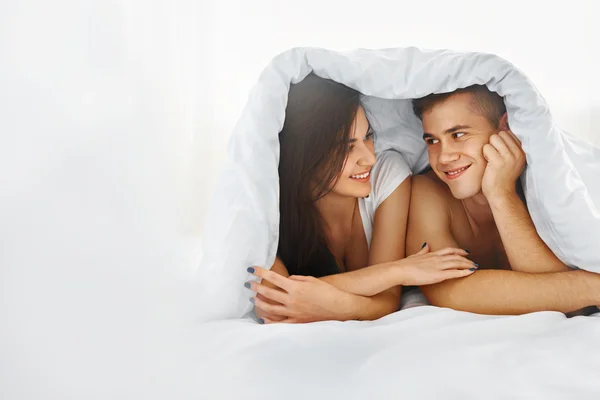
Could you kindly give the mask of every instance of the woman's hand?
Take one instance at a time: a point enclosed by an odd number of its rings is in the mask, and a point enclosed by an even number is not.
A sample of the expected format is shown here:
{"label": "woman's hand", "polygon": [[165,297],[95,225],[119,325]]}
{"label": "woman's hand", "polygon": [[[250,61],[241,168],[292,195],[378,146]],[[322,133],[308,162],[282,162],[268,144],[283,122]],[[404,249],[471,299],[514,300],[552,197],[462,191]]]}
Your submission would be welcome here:
{"label": "woman's hand", "polygon": [[400,273],[402,277],[401,281],[403,286],[419,286],[433,284],[449,279],[465,277],[473,273],[479,266],[472,261],[465,258],[469,253],[463,249],[451,248],[447,248],[433,252],[430,252],[429,244],[425,244],[424,246],[418,253],[396,262],[401,269]]}
{"label": "woman's hand", "polygon": [[328,320],[344,320],[353,319],[354,296],[314,277],[302,276],[291,276],[287,278],[276,273],[259,267],[254,267],[254,275],[268,281],[282,290],[271,288],[257,282],[250,282],[250,289],[256,292],[258,296],[251,298],[257,310],[257,315],[262,314],[265,323],[281,322],[292,323],[301,323]]}
{"label": "woman's hand", "polygon": [[[259,323],[264,323],[265,321],[278,322],[282,322],[287,318],[282,316],[271,314],[259,308],[255,308],[255,313],[258,319]],[[276,305],[280,305],[280,303],[270,300],[262,295],[257,293],[257,298],[269,304]],[[250,285],[250,283],[247,284]]]}

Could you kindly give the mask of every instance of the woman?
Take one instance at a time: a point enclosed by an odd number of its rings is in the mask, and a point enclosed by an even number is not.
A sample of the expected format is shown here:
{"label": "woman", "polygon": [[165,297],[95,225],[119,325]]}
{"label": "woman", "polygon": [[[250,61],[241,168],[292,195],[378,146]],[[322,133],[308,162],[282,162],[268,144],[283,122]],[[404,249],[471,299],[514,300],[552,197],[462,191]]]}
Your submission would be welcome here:
{"label": "woman", "polygon": [[245,286],[258,293],[251,300],[255,305],[259,322],[306,322],[324,320],[376,319],[398,310],[402,285],[424,285],[469,275],[476,269],[476,265],[464,257],[469,253],[461,249],[445,249],[431,254],[426,243],[419,254],[405,258],[405,238],[410,195],[410,170],[399,153],[388,151],[381,154],[376,162],[374,147],[374,134],[365,115],[358,92],[342,85],[310,74],[301,82],[291,86],[283,129],[280,133],[280,224],[277,257],[270,271],[259,267],[252,267],[247,270],[262,279],[261,283],[248,281]]}

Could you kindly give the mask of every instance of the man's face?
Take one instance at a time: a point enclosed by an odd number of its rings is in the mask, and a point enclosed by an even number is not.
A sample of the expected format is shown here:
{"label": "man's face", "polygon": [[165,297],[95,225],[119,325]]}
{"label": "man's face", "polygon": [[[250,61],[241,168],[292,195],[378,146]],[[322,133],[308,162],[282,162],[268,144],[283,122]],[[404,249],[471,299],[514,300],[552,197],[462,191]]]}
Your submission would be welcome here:
{"label": "man's face", "polygon": [[454,197],[458,199],[465,199],[473,196],[481,191],[482,180],[487,163],[483,155],[483,146],[488,143],[491,135],[498,132],[498,128],[492,126],[488,119],[478,113],[470,93],[457,93],[423,113],[424,138],[427,144],[430,164],[436,175],[448,185]]}

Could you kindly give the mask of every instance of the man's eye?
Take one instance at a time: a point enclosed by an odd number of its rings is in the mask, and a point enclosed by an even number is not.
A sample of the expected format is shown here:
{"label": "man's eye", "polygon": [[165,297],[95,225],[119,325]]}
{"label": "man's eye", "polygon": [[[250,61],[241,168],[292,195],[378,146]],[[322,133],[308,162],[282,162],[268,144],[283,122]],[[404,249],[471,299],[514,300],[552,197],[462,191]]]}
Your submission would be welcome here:
{"label": "man's eye", "polygon": [[467,133],[460,132],[458,132],[454,134],[455,136],[455,138],[459,138],[465,135]]}
{"label": "man's eye", "polygon": [[440,141],[436,139],[427,139],[425,140],[428,145],[431,145],[436,144]]}

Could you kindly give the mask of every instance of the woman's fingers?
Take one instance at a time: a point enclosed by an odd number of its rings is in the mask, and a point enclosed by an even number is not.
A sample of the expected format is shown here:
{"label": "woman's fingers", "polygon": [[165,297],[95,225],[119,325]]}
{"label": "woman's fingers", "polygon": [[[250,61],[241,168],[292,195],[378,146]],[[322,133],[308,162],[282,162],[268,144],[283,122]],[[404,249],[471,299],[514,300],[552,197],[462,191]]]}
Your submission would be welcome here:
{"label": "woman's fingers", "polygon": [[445,270],[460,269],[460,270],[471,269],[475,270],[479,267],[478,266],[477,264],[469,260],[464,259],[466,260],[448,260],[443,262],[441,268],[441,269]]}
{"label": "woman's fingers", "polygon": [[266,320],[273,322],[280,322],[286,319],[287,317],[278,316],[276,315],[267,313],[263,311],[264,312],[257,312],[256,314],[259,321],[259,323],[265,323]]}
{"label": "woman's fingers", "polygon": [[273,314],[285,317],[289,317],[293,316],[288,308],[282,305],[277,305],[271,304],[256,297],[254,297],[249,300],[254,303],[255,307],[264,311],[269,314]]}
{"label": "woman's fingers", "polygon": [[281,321],[279,322],[284,323],[299,323],[300,321],[294,318],[287,318]]}
{"label": "woman's fingers", "polygon": [[300,323],[300,321],[294,318],[286,318],[279,320],[275,320],[268,318],[264,318],[261,323],[259,320],[259,323],[267,324],[280,323],[291,323],[293,324]]}
{"label": "woman's fingers", "polygon": [[450,256],[443,256],[441,269],[462,268],[460,269],[478,267],[478,264],[466,258],[461,256],[452,255]]}
{"label": "woman's fingers", "polygon": [[[286,318],[286,317],[274,314],[268,313],[265,311],[259,308],[255,308],[255,313],[258,318],[260,323],[265,323],[260,320],[267,319],[276,322],[280,321]],[[264,297],[263,295],[259,294],[257,294],[257,298],[270,304],[275,305],[280,305],[280,304]]]}
{"label": "woman's fingers", "polygon": [[466,256],[470,253],[467,250],[458,248],[450,247],[448,247],[431,253],[429,254],[434,255],[442,256],[449,255],[453,255]]}
{"label": "woman's fingers", "polygon": [[280,303],[284,305],[286,304],[289,297],[287,293],[276,289],[270,288],[257,282],[248,282],[251,290],[252,290],[263,296],[268,299]]}
{"label": "woman's fingers", "polygon": [[268,324],[281,322],[285,320],[286,319],[276,320],[275,320],[265,316],[266,317],[260,318],[259,319],[259,323],[264,324]]}
{"label": "woman's fingers", "polygon": [[464,269],[455,269],[451,270],[448,270],[444,271],[447,280],[448,279],[453,279],[465,277],[470,275],[474,273],[475,271],[476,270]]}
{"label": "woman's fingers", "polygon": [[288,278],[291,280],[305,282],[309,282],[315,279],[315,278],[311,276],[297,275],[293,275]]}
{"label": "woman's fingers", "polygon": [[266,280],[271,283],[287,291],[290,289],[293,284],[293,282],[287,278],[279,274],[269,270],[256,266],[248,268],[248,272],[256,276]]}
{"label": "woman's fingers", "polygon": [[419,252],[418,252],[414,255],[422,255],[427,254],[430,252],[430,248],[427,242],[424,242]]}

